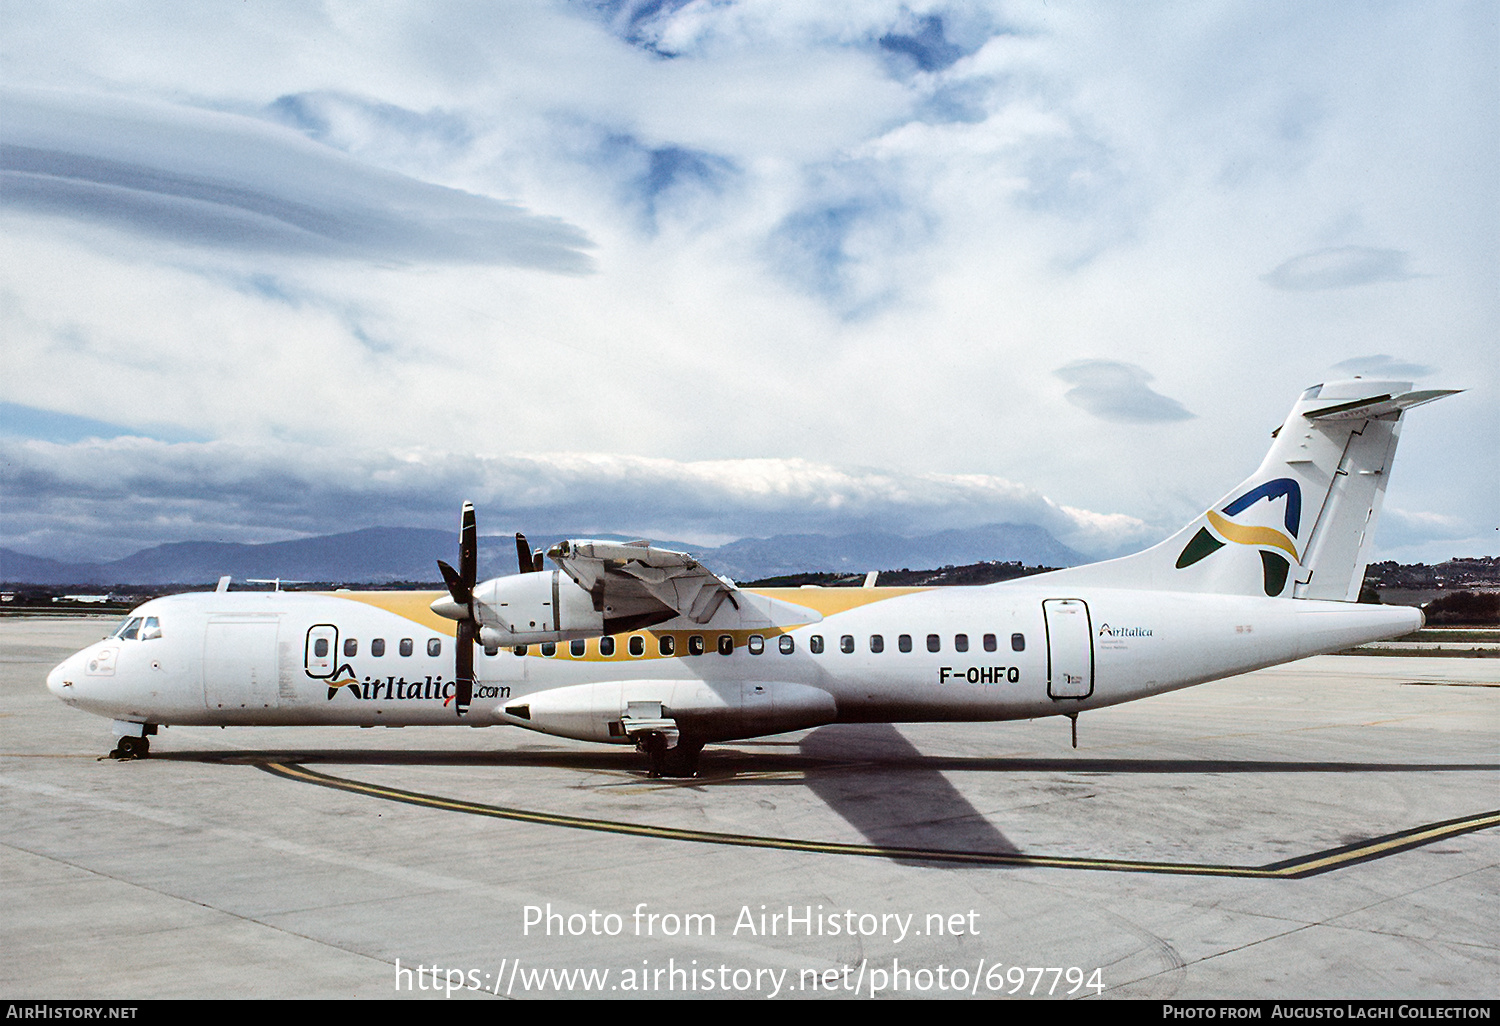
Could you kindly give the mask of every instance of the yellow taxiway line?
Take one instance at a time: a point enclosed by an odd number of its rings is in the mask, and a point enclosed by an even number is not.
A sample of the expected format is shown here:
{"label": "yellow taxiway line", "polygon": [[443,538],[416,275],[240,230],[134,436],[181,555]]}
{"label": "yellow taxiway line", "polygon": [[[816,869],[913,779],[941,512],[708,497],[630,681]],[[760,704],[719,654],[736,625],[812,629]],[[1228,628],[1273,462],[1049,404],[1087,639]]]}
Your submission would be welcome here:
{"label": "yellow taxiway line", "polygon": [[1021,866],[1238,878],[1292,879],[1321,874],[1451,837],[1500,825],[1500,810],[1430,824],[1262,866],[1167,862],[1012,853],[977,852],[832,842],[638,824],[489,805],[373,784],[317,772],[296,763],[258,763],[264,771],[292,780],[408,804],[505,820],[642,837],[710,844],[982,866]]}

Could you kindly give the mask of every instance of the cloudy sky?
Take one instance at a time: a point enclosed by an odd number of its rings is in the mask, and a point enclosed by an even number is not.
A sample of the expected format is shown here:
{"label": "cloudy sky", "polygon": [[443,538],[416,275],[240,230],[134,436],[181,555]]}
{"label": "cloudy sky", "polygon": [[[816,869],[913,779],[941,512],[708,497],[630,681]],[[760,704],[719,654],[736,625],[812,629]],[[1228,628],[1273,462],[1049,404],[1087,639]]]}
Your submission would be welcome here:
{"label": "cloudy sky", "polygon": [[1039,523],[1079,550],[1103,555],[1161,538],[1246,476],[1302,387],[1358,373],[1470,390],[1410,416],[1378,539],[1379,557],[1423,561],[1500,552],[1500,172],[1500,21],[1492,3],[735,2],[245,2],[38,4],[4,0],[0,12],[0,545],[63,558],[110,558],[169,540],[264,541],[377,525],[454,526],[462,499],[477,501],[483,531],[611,530],[711,544],[746,535],[887,529],[909,533],[1003,521]]}

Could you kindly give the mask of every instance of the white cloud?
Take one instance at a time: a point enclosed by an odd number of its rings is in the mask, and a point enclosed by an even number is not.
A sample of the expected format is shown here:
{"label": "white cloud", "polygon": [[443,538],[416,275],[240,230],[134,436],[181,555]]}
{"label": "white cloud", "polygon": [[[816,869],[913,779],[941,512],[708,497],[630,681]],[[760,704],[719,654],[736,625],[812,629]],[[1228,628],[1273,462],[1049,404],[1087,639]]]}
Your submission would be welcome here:
{"label": "white cloud", "polygon": [[474,501],[491,530],[602,531],[701,541],[792,533],[843,533],[861,529],[913,534],[993,523],[1038,523],[1067,544],[1111,552],[1150,536],[1149,529],[1135,518],[1059,506],[1031,488],[985,475],[904,474],[833,466],[795,459],[683,461],[600,454],[563,453],[491,457],[437,450],[331,451],[313,446],[167,442],[129,436],[69,443],[0,439],[0,482],[9,498],[2,546],[39,551],[92,539],[86,555],[120,555],[156,541],[205,537],[242,541],[350,530],[371,526],[446,526],[462,501]]}
{"label": "white cloud", "polygon": [[[743,498],[789,488],[823,525],[832,501],[895,522],[1001,504],[1003,489],[954,486],[964,475],[1020,483],[1066,510],[1114,510],[1164,532],[1244,476],[1297,392],[1354,352],[1437,368],[1470,393],[1412,414],[1390,499],[1479,523],[1497,500],[1462,454],[1498,444],[1492,340],[1500,309],[1494,11],[1480,6],[1442,10],[1261,5],[855,4],[831,2],[618,5],[614,21],[587,5],[518,4],[134,6],[28,5],[9,10],[0,55],[10,81],[75,97],[54,126],[66,152],[332,212],[365,233],[363,253],[338,259],[226,244],[223,202],[206,247],[160,229],[200,200],[157,188],[134,197],[168,205],[146,217],[105,216],[76,173],[64,207],[0,211],[1,402],[216,441],[260,467],[255,481],[348,463],[402,481],[401,502],[418,503],[415,471],[365,461],[367,452],[431,453],[430,486],[446,501],[489,482],[487,464],[439,455],[558,452],[672,466],[670,516],[693,517],[686,480],[707,494],[728,494],[707,466],[732,463]],[[1097,360],[1157,376],[1116,409],[1158,416],[1099,425],[1078,413],[1055,369]],[[269,493],[249,488],[224,522],[252,534],[270,524],[325,523],[316,488]],[[550,495],[546,474],[603,488],[604,467],[553,461],[507,482]],[[1408,276],[1396,286],[1267,288],[1262,276],[1276,267],[1302,285]],[[125,152],[121,110],[143,110],[154,145]],[[577,255],[586,234],[595,274],[537,274]],[[1165,420],[1151,396],[1181,398],[1196,420]],[[214,518],[160,507],[163,533]],[[560,249],[509,251],[523,228]],[[824,470],[750,475],[751,461]],[[184,495],[212,466],[180,463]],[[819,476],[862,465],[857,487]],[[869,497],[880,474],[900,485]]]}
{"label": "white cloud", "polygon": [[1191,419],[1193,415],[1175,400],[1155,392],[1148,384],[1153,379],[1151,374],[1138,366],[1117,361],[1094,359],[1071,363],[1056,370],[1055,375],[1073,386],[1064,395],[1069,402],[1103,420],[1119,422],[1153,422]]}
{"label": "white cloud", "polygon": [[529,215],[512,204],[429,184],[367,165],[259,120],[227,114],[93,96],[9,90],[0,99],[5,111],[5,146],[0,150],[1,198],[10,207],[96,222],[184,243],[288,255],[312,255],[383,261],[504,264],[575,273],[590,270],[585,234],[560,220]]}
{"label": "white cloud", "polygon": [[1398,360],[1386,354],[1372,354],[1365,356],[1353,357],[1333,365],[1333,368],[1346,374],[1368,377],[1401,378],[1420,378],[1432,374],[1435,369],[1431,366]]}
{"label": "white cloud", "polygon": [[1349,288],[1373,283],[1405,281],[1416,276],[1408,269],[1409,255],[1401,251],[1357,246],[1345,246],[1318,250],[1291,258],[1263,276],[1263,280],[1274,287],[1294,291]]}
{"label": "white cloud", "polygon": [[1388,507],[1383,512],[1377,535],[1377,559],[1392,559],[1408,563],[1437,563],[1456,557],[1492,554],[1496,541],[1494,535],[1500,531],[1493,515],[1477,522],[1439,512]]}

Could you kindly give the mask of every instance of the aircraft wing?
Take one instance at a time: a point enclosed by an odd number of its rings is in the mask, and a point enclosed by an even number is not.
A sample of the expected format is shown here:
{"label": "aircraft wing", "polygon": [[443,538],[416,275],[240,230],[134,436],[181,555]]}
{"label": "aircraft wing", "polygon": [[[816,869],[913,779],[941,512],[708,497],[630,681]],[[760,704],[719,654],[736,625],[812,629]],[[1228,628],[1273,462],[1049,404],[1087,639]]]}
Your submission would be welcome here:
{"label": "aircraft wing", "polygon": [[660,622],[669,617],[682,617],[696,624],[741,627],[800,625],[821,620],[821,615],[811,609],[743,592],[732,581],[709,570],[688,554],[656,547],[644,541],[625,543],[587,540],[564,541],[548,549],[548,556],[577,584],[594,598],[595,608],[605,613],[607,619],[628,622],[637,617],[642,624]]}

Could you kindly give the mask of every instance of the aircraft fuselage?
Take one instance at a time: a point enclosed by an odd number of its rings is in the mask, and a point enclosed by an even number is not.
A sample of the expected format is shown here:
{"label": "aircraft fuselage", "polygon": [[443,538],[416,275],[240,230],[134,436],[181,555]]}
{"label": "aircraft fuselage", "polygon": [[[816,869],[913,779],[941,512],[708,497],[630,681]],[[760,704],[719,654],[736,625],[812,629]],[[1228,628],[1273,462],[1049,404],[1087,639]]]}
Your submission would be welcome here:
{"label": "aircraft fuselage", "polygon": [[140,621],[132,637],[112,636],[81,651],[50,673],[47,686],[69,705],[120,721],[169,725],[512,725],[590,741],[632,743],[621,720],[666,717],[700,740],[728,740],[840,722],[986,721],[1075,714],[1409,631],[1422,626],[1416,609],[1347,603],[1066,586],[1043,576],[973,588],[772,589],[758,593],[818,610],[824,619],[801,626],[722,631],[680,619],[628,634],[477,654],[473,705],[460,720],[454,705],[452,625],[428,610],[436,592],[220,592],[179,595],[150,601],[130,615]]}

